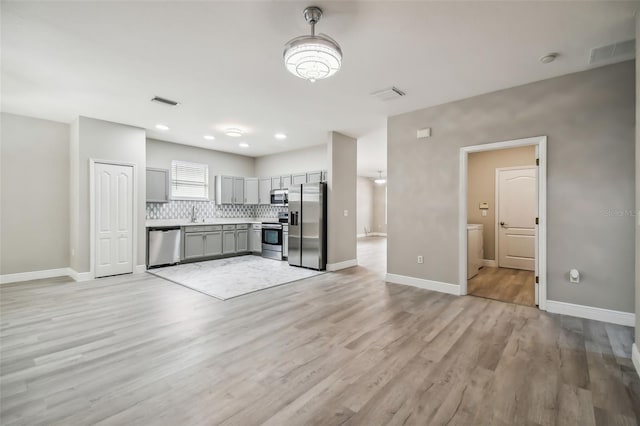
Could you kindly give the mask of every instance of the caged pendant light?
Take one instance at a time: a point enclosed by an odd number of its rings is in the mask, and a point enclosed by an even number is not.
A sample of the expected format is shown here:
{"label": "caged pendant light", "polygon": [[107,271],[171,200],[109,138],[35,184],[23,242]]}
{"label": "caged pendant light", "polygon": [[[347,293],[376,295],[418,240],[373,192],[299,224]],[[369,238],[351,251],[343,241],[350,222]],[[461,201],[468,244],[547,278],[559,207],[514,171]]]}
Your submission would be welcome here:
{"label": "caged pendant light", "polygon": [[315,25],[320,19],[322,15],[322,9],[311,5],[304,10],[304,14],[305,20],[311,25],[311,34],[297,37],[291,40],[285,45],[284,55],[284,60],[287,70],[296,76],[307,80],[311,82],[329,77],[336,73],[341,67],[342,55],[341,49],[337,42],[325,34],[315,35]]}

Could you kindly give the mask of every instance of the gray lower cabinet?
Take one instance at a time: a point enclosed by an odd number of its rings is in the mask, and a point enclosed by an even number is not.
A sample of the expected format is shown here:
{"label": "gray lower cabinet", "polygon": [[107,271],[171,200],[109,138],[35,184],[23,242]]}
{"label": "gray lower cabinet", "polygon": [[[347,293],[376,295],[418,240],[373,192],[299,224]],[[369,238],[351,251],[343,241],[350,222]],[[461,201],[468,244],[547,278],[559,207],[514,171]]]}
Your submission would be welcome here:
{"label": "gray lower cabinet", "polygon": [[200,233],[184,232],[184,260],[199,258],[203,257],[205,252],[204,245],[204,234]]}
{"label": "gray lower cabinet", "polygon": [[223,242],[222,231],[215,231],[213,232],[208,232],[203,235],[204,239],[204,256],[215,256],[223,254]]}
{"label": "gray lower cabinet", "polygon": [[223,242],[222,253],[225,254],[231,254],[236,252],[236,230],[224,230],[222,238],[223,238]]}
{"label": "gray lower cabinet", "polygon": [[262,249],[262,245],[261,241],[262,237],[260,228],[253,228],[251,231],[251,251],[255,253],[261,253]]}
{"label": "gray lower cabinet", "polygon": [[283,231],[283,257],[287,257],[288,259],[288,229],[287,231]]}
{"label": "gray lower cabinet", "polygon": [[236,232],[236,252],[247,252],[249,251],[248,244],[248,229],[238,229]]}

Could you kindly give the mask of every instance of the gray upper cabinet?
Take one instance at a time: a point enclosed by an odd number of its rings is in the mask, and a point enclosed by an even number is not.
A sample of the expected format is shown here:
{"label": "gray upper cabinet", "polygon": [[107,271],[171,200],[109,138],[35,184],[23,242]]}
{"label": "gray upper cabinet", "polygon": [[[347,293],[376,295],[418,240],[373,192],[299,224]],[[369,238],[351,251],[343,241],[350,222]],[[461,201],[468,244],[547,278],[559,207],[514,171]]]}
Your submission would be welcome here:
{"label": "gray upper cabinet", "polygon": [[259,183],[260,183],[258,178],[244,178],[244,204],[256,205],[259,204],[260,199],[259,194]]}
{"label": "gray upper cabinet", "polygon": [[281,189],[288,189],[291,185],[291,175],[285,175],[281,176]]}
{"label": "gray upper cabinet", "polygon": [[271,177],[271,189],[282,189],[282,183],[280,175],[275,177]]}
{"label": "gray upper cabinet", "polygon": [[312,172],[308,172],[307,175],[307,183],[311,183],[320,182],[322,181],[322,171],[316,171]]}
{"label": "gray upper cabinet", "polygon": [[271,178],[259,178],[259,203],[257,204],[263,205],[267,205],[271,202],[270,198],[270,194],[272,187],[272,182]]}
{"label": "gray upper cabinet", "polygon": [[244,184],[244,178],[240,177],[224,176],[216,176],[216,204],[244,204]]}
{"label": "gray upper cabinet", "polygon": [[146,168],[146,202],[162,203],[166,203],[170,201],[169,191],[170,187],[169,176],[169,170],[157,168]]}
{"label": "gray upper cabinet", "polygon": [[233,177],[233,189],[234,195],[233,200],[233,204],[244,204],[244,193],[245,195],[244,188],[245,190],[244,183],[244,178],[240,177]]}
{"label": "gray upper cabinet", "polygon": [[297,173],[291,175],[291,183],[294,185],[304,184],[307,183],[307,174],[305,173]]}

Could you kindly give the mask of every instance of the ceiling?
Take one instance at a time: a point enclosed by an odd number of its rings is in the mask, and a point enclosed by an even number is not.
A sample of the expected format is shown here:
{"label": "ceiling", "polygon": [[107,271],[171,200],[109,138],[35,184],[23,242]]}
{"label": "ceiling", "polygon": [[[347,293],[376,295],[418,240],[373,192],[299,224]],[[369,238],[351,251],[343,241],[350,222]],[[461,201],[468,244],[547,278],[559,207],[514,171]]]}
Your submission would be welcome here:
{"label": "ceiling", "polygon": [[[256,157],[326,142],[328,132],[334,130],[360,138],[359,173],[374,176],[378,169],[386,170],[386,116],[587,69],[590,48],[634,37],[634,13],[638,2],[393,2],[312,2],[325,10],[316,31],[328,34],[339,42],[344,52],[343,69],[332,78],[311,84],[286,72],[281,54],[286,41],[309,31],[301,12],[310,2],[237,1],[229,2],[103,2],[92,3],[76,2],[2,2],[2,111],[69,123],[79,114],[146,128],[150,137]],[[383,102],[369,94],[394,85],[408,93],[404,98]],[[149,102],[156,95],[176,100],[182,104],[174,108]],[[239,140],[222,134],[225,127],[240,127],[246,134]],[[545,66],[537,59],[548,52],[560,52],[558,60]],[[157,122],[171,127],[166,133],[155,129]],[[287,140],[275,140],[275,132],[286,132]],[[202,139],[205,133],[217,137],[213,142]],[[237,146],[240,140],[250,144],[246,150]]]}

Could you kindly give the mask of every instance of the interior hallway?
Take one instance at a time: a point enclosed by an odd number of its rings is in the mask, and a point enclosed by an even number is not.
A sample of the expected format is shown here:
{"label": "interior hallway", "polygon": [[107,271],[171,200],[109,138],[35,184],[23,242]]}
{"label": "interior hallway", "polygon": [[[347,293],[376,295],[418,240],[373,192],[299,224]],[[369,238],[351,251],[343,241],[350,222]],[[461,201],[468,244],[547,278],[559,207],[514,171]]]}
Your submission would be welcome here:
{"label": "interior hallway", "polygon": [[468,281],[468,294],[481,297],[512,303],[529,306],[535,306],[535,275],[533,271],[493,267],[486,266],[480,269],[479,273]]}

